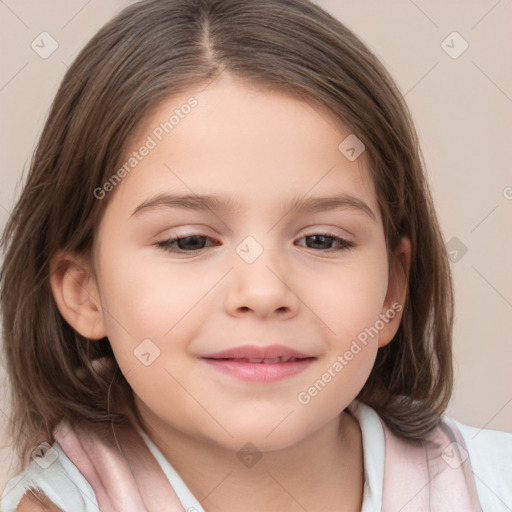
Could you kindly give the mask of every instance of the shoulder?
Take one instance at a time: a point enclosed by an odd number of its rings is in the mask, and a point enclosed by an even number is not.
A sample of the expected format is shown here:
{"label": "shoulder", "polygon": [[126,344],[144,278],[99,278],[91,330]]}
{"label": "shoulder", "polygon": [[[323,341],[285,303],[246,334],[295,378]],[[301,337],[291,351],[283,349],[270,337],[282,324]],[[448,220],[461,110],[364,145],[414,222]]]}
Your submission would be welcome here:
{"label": "shoulder", "polygon": [[453,418],[449,418],[458,428],[461,433],[468,448],[480,463],[484,463],[490,459],[493,461],[494,466],[497,462],[502,463],[507,467],[512,468],[512,433],[500,431],[474,427],[461,423]]}
{"label": "shoulder", "polygon": [[13,512],[17,511],[28,512],[71,510],[75,512],[98,512],[98,506],[95,494],[89,483],[65,454],[57,442],[51,446],[47,445],[39,457],[31,461],[27,468],[8,482],[4,490],[0,503],[0,509],[4,512]]}
{"label": "shoulder", "polygon": [[[512,512],[512,434],[493,430],[473,428],[444,415],[440,424],[424,443],[414,443],[392,433],[375,410],[365,404],[353,402],[348,409],[359,420],[363,436],[366,475],[372,486],[367,495],[382,504],[389,497],[395,506],[398,496],[409,507],[403,510],[414,510],[414,500],[420,500],[422,489],[429,489],[434,498],[441,496],[445,507],[448,497],[456,503],[461,498],[473,499],[475,492],[484,512]],[[430,478],[432,474],[443,474],[442,478]],[[382,508],[375,506],[370,510]],[[457,510],[457,506],[450,509]]]}
{"label": "shoulder", "polygon": [[472,427],[451,419],[460,431],[465,443],[465,448],[471,464],[478,493],[481,499],[484,510],[512,510],[512,434],[505,432]]}
{"label": "shoulder", "polygon": [[485,467],[491,462],[493,467],[499,467],[504,470],[512,470],[512,433],[487,429],[477,428],[458,422],[457,420],[451,419],[456,425],[461,433],[467,446],[470,457],[481,466]]}

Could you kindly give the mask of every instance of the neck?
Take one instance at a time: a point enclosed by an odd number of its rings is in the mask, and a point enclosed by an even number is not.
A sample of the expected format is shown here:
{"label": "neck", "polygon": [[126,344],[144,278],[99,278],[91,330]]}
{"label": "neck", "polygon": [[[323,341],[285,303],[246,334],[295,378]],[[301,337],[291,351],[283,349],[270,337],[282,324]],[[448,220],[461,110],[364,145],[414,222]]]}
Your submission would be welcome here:
{"label": "neck", "polygon": [[363,458],[361,434],[357,420],[348,413],[342,413],[319,430],[297,443],[283,449],[245,455],[225,448],[205,439],[199,439],[160,423],[155,419],[142,414],[143,427],[207,512],[233,512],[241,510],[248,512],[266,510],[309,511],[332,510],[348,512],[360,511],[363,491]]}

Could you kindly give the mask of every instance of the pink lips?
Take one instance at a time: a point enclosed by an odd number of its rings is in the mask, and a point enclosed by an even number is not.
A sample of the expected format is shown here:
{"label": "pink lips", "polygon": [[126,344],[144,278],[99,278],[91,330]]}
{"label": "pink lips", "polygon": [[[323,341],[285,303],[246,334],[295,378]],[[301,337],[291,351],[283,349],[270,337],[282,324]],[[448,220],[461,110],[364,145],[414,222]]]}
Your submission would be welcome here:
{"label": "pink lips", "polygon": [[246,345],[219,352],[202,355],[201,359],[220,372],[229,374],[242,380],[257,382],[274,382],[302,372],[316,357],[279,345],[262,346]]}

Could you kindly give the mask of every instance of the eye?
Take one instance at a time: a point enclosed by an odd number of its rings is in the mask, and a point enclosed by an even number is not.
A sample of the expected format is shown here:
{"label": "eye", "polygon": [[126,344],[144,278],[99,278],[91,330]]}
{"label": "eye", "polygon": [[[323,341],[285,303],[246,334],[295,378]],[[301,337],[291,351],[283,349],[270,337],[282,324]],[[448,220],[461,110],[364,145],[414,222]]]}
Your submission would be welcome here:
{"label": "eye", "polygon": [[212,241],[211,237],[195,234],[193,235],[189,235],[185,237],[178,237],[157,242],[157,246],[168,252],[175,253],[193,253],[205,248],[208,241]]}
{"label": "eye", "polygon": [[[193,234],[183,237],[177,237],[157,242],[155,245],[164,250],[171,253],[186,254],[194,254],[203,249],[216,244],[218,242],[207,236],[197,234]],[[307,235],[299,240],[306,240],[306,247],[323,251],[336,251],[349,250],[354,244],[339,237],[327,234],[314,234]]]}
{"label": "eye", "polygon": [[337,251],[348,250],[352,248],[354,244],[343,239],[342,238],[327,234],[322,234],[318,233],[318,234],[307,235],[299,240],[307,240],[306,245],[308,248],[321,250],[328,251]]}

